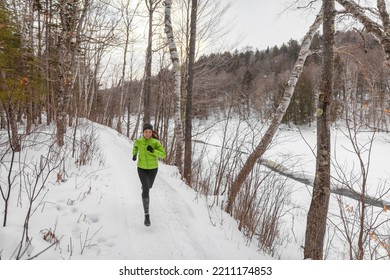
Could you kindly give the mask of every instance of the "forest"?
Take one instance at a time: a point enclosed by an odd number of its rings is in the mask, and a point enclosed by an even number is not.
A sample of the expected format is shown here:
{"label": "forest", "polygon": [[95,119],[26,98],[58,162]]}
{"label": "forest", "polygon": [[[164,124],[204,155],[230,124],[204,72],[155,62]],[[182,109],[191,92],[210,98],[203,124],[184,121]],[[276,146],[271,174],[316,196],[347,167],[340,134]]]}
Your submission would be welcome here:
{"label": "forest", "polygon": [[[278,235],[279,209],[268,209],[269,216],[262,216],[257,191],[263,181],[256,164],[268,149],[279,127],[294,128],[317,127],[317,162],[312,201],[308,215],[304,258],[324,259],[324,240],[331,183],[330,163],[331,159],[330,132],[334,125],[343,124],[350,133],[351,142],[362,131],[388,133],[390,122],[390,40],[388,32],[390,18],[386,1],[378,0],[368,9],[351,0],[296,1],[296,8],[317,10],[318,15],[304,38],[293,38],[279,46],[270,46],[262,51],[251,45],[244,49],[223,49],[207,53],[205,46],[212,45],[226,31],[220,22],[229,8],[227,1],[195,0],[172,1],[152,0],[111,1],[99,0],[0,0],[0,186],[2,198],[3,227],[7,227],[7,212],[11,192],[18,183],[16,179],[22,171],[16,168],[23,159],[18,156],[22,151],[35,145],[29,137],[47,127],[53,127],[54,149],[66,149],[67,132],[72,131],[72,156],[79,165],[87,165],[94,151],[92,137],[85,135],[78,139],[77,130],[84,119],[110,127],[134,141],[144,123],[152,123],[167,151],[166,163],[177,167],[183,181],[200,194],[216,196],[215,203],[238,221],[239,228],[249,239],[258,238],[261,249],[271,253]],[[368,194],[363,180],[358,189],[351,189],[358,196],[357,222],[359,229],[350,239],[350,259],[389,258],[388,232],[380,236],[384,253],[367,255],[368,238],[376,231],[367,227]],[[238,133],[231,138],[225,133],[218,160],[205,164],[203,146],[211,144],[198,140],[202,124],[215,120],[247,123],[255,133],[243,140]],[[63,160],[58,156],[50,171],[61,181],[65,175]],[[352,22],[353,27],[335,28],[342,22]],[[363,179],[368,165],[360,160]],[[29,217],[28,213],[24,225],[27,241]],[[355,151],[359,157],[363,151],[356,142]],[[36,171],[37,178],[48,165],[43,165]],[[39,192],[30,197],[30,209]],[[241,149],[245,145],[241,141],[251,142],[249,148]],[[384,190],[377,200],[385,198]],[[219,196],[226,198],[222,204]]]}

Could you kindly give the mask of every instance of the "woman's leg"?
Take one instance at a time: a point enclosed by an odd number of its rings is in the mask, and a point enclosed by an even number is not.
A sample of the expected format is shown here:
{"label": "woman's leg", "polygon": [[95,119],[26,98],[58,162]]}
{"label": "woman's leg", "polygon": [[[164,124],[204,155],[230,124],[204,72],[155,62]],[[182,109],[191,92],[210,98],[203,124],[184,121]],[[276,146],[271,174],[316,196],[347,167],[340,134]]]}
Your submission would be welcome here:
{"label": "woman's leg", "polygon": [[138,168],[138,173],[142,186],[143,193],[143,197],[148,197],[149,193],[149,189],[152,188],[153,185],[158,171],[158,169],[153,169],[149,170]]}
{"label": "woman's leg", "polygon": [[150,226],[149,207],[150,198],[149,195],[149,191],[152,187],[157,174],[158,169],[147,170],[139,168],[138,169],[138,173],[142,186],[142,199],[145,216],[145,225]]}
{"label": "woman's leg", "polygon": [[142,186],[142,200],[145,214],[149,214],[149,181],[148,170],[143,170],[145,169],[138,168],[138,173]]}
{"label": "woman's leg", "polygon": [[149,189],[152,188],[153,185],[158,171],[158,169],[150,169],[152,170],[148,170],[148,181]]}

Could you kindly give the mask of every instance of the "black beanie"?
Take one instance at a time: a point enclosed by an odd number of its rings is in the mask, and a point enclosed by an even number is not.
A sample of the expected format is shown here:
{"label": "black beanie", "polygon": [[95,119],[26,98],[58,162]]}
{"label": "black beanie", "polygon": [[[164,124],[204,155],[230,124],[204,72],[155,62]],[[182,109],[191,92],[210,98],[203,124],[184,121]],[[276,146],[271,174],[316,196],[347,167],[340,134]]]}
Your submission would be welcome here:
{"label": "black beanie", "polygon": [[149,129],[153,131],[153,126],[150,124],[146,123],[145,125],[144,123],[143,130],[144,131],[147,129]]}

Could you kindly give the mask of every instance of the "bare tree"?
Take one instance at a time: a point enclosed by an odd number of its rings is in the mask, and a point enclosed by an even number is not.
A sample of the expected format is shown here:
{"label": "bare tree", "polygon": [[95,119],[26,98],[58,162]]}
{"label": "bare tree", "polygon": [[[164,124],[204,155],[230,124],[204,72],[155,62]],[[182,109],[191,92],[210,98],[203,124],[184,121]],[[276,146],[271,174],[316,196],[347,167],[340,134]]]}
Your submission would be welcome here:
{"label": "bare tree", "polygon": [[[344,199],[341,195],[337,197],[339,203],[341,223],[342,227],[335,226],[341,233],[349,248],[349,259],[361,259],[383,257],[380,252],[387,252],[384,240],[384,233],[383,225],[389,221],[381,215],[387,208],[386,203],[380,203],[389,191],[386,187],[386,181],[375,186],[377,187],[375,202],[379,202],[379,211],[375,211],[374,206],[370,203],[374,200],[369,195],[369,177],[371,166],[372,151],[376,134],[375,130],[367,136],[367,140],[363,141],[359,136],[367,125],[354,116],[359,114],[360,108],[352,106],[351,110],[345,110],[344,115],[345,127],[338,130],[350,141],[350,147],[343,148],[356,158],[356,166],[353,161],[352,167],[347,163],[343,163],[338,160],[335,152],[333,159],[334,169],[337,176],[334,180],[341,186],[352,193],[356,194],[356,203],[352,203]],[[349,82],[351,87],[356,87],[351,80]],[[388,252],[384,255],[388,259]]]}
{"label": "bare tree", "polygon": [[231,215],[233,211],[233,206],[238,193],[239,193],[240,188],[243,184],[259,158],[264,154],[272,140],[278,128],[289,105],[294,92],[295,87],[303,69],[306,59],[310,53],[310,45],[313,38],[322,21],[322,12],[320,12],[304,37],[298,57],[291,74],[282,98],[267,130],[259,143],[246,161],[238,174],[232,183],[229,195],[228,202],[226,206],[226,211]]}
{"label": "bare tree", "polygon": [[122,121],[124,109],[124,100],[127,88],[126,84],[127,64],[127,60],[128,50],[130,42],[132,30],[132,23],[134,19],[137,10],[141,2],[139,1],[136,6],[132,11],[130,8],[130,1],[129,1],[121,7],[122,17],[124,21],[124,28],[125,28],[124,32],[125,38],[123,54],[123,60],[121,76],[120,81],[119,81],[121,85],[119,101],[118,108],[119,108],[118,115],[117,126],[116,128],[119,133],[122,133]]}
{"label": "bare tree", "polygon": [[150,102],[151,88],[152,66],[152,56],[153,34],[153,16],[156,9],[162,0],[145,0],[146,8],[147,6],[149,20],[148,27],[148,39],[146,53],[145,69],[144,82],[143,97],[144,113],[144,117],[143,119],[144,123],[150,123],[151,119],[151,111]]}
{"label": "bare tree", "polygon": [[80,116],[86,117],[95,120],[96,116],[93,115],[93,105],[96,105],[97,93],[102,80],[102,76],[105,72],[107,67],[103,68],[103,58],[111,49],[116,40],[115,31],[118,27],[119,21],[120,20],[108,15],[112,14],[110,7],[102,3],[97,2],[94,6],[90,8],[87,20],[86,28],[84,35],[87,39],[82,42],[83,57],[79,59],[79,72],[80,80],[79,90],[81,95],[78,103],[80,103]]}
{"label": "bare tree", "polygon": [[170,0],[166,0],[165,3],[165,31],[167,36],[171,57],[175,79],[174,89],[175,95],[174,109],[175,115],[175,125],[176,147],[176,152],[175,163],[178,168],[180,173],[182,173],[182,156],[183,132],[182,128],[181,107],[181,68],[178,54],[176,44],[174,38],[171,16],[171,7],[172,5]]}
{"label": "bare tree", "polygon": [[41,198],[41,194],[47,189],[47,184],[49,177],[54,170],[62,163],[60,162],[53,162],[52,148],[50,148],[46,156],[41,155],[38,162],[31,165],[24,164],[25,168],[31,169],[31,173],[23,170],[20,175],[25,177],[22,179],[28,199],[28,208],[25,219],[24,224],[24,235],[27,243],[30,241],[29,234],[29,225],[31,217],[35,211],[33,207],[38,198]]}
{"label": "bare tree", "polygon": [[5,165],[5,161],[4,160],[5,156],[7,156],[9,149],[11,152],[11,157],[9,161],[7,163],[8,174],[7,175],[6,181],[3,181],[1,177],[0,180],[0,191],[2,198],[4,202],[3,219],[3,227],[7,226],[8,211],[10,196],[15,183],[14,169],[15,161],[15,155],[16,153],[10,144],[10,148],[6,150],[2,151],[1,158],[1,163]]}
{"label": "bare tree", "polygon": [[333,63],[334,56],[333,52],[334,42],[335,18],[335,0],[323,0],[323,7],[324,18],[323,29],[323,65],[317,113],[317,145],[316,172],[312,195],[312,199],[307,218],[307,222],[304,253],[304,259],[323,259],[323,249],[330,194],[330,114],[330,108],[333,89]]}
{"label": "bare tree", "polygon": [[57,52],[58,66],[58,94],[57,99],[58,105],[56,114],[57,138],[57,143],[60,147],[64,145],[64,138],[66,130],[68,111],[73,95],[76,73],[76,59],[78,55],[79,48],[81,41],[81,31],[83,30],[84,22],[90,4],[90,0],[81,0],[70,2],[64,0],[60,0],[59,5],[60,30],[58,36],[58,48]]}
{"label": "bare tree", "polygon": [[194,83],[194,67],[196,46],[197,22],[197,18],[198,0],[192,0],[191,16],[190,29],[190,35],[189,50],[188,61],[187,94],[186,98],[185,123],[185,143],[184,166],[184,177],[187,183],[191,185],[192,179],[192,120],[193,116],[192,111],[192,106]]}

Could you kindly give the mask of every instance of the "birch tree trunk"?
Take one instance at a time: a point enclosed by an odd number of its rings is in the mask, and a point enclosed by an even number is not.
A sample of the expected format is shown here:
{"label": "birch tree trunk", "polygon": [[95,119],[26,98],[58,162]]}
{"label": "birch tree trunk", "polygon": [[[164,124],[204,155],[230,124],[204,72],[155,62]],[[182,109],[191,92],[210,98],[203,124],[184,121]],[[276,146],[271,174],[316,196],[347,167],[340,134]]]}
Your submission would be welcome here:
{"label": "birch tree trunk", "polygon": [[198,0],[192,0],[190,31],[189,53],[188,62],[188,67],[187,90],[186,104],[185,117],[185,134],[184,139],[185,143],[184,166],[184,177],[187,183],[187,184],[191,185],[192,179],[192,120],[193,116],[192,111],[193,87],[194,75],[195,49],[196,45],[197,21],[197,16]]}
{"label": "birch tree trunk", "polygon": [[330,193],[330,155],[331,151],[330,130],[330,110],[333,82],[334,55],[333,51],[334,43],[335,15],[335,0],[323,0],[323,11],[324,15],[323,32],[323,58],[322,73],[317,114],[317,146],[316,173],[314,181],[312,199],[307,218],[307,222],[304,253],[304,259],[323,259],[323,249]]}
{"label": "birch tree trunk", "polygon": [[173,66],[174,76],[175,74],[174,93],[175,91],[174,112],[175,115],[174,120],[175,124],[176,146],[176,157],[175,161],[180,173],[182,174],[182,159],[183,133],[181,115],[181,71],[179,58],[174,38],[171,17],[171,12],[172,0],[165,0],[165,33],[166,33]]}
{"label": "birch tree trunk", "polygon": [[61,30],[58,45],[58,72],[59,76],[58,95],[58,105],[56,115],[56,120],[57,132],[56,130],[57,143],[60,147],[64,145],[64,138],[66,131],[66,122],[69,106],[72,100],[77,67],[75,62],[79,51],[80,41],[80,35],[83,28],[83,24],[90,4],[90,0],[76,0],[72,2],[61,0],[59,3],[59,11]]}
{"label": "birch tree trunk", "polygon": [[278,128],[289,105],[294,92],[295,87],[303,69],[306,59],[310,52],[309,49],[313,38],[317,30],[320,26],[322,22],[322,11],[317,16],[314,22],[304,37],[298,57],[287,85],[282,98],[274,115],[270,125],[264,135],[260,142],[255,149],[250,155],[242,168],[232,183],[229,193],[228,201],[225,209],[227,213],[233,215],[233,205],[242,185],[252,170],[257,160],[262,157],[273,138]]}

